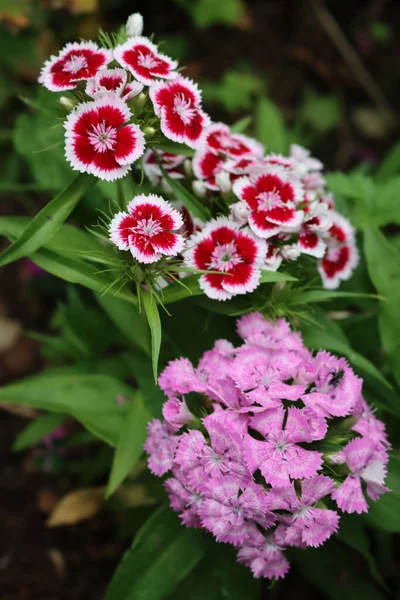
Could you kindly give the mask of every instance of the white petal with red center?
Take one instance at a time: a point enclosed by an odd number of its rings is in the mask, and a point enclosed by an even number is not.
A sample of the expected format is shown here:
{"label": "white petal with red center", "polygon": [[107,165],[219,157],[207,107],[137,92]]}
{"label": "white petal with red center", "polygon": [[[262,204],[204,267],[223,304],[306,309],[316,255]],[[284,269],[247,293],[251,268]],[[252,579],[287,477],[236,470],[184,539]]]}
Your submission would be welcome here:
{"label": "white petal with red center", "polygon": [[271,222],[267,221],[266,216],[259,213],[254,212],[250,214],[248,220],[249,225],[253,232],[261,238],[267,239],[276,235],[282,231],[282,226],[275,224]]}
{"label": "white petal with red center", "polygon": [[80,80],[87,80],[95,75],[101,69],[105,69],[107,65],[112,59],[112,50],[101,48],[95,43],[91,41],[69,43],[61,50],[57,56],[53,56],[43,64],[38,81],[48,89],[55,92],[74,89]]}
{"label": "white petal with red center", "polygon": [[127,74],[125,70],[120,68],[113,69],[105,69],[99,72],[92,78],[87,81],[85,92],[87,95],[93,98],[100,97],[102,94],[112,92],[119,96],[121,96],[123,90],[127,82]]}
{"label": "white petal with red center", "polygon": [[305,232],[300,234],[298,242],[298,246],[301,253],[313,256],[317,258],[323,258],[326,248],[326,243],[315,233],[309,232]]}
{"label": "white petal with red center", "polygon": [[171,229],[176,230],[183,226],[183,219],[180,212],[172,207],[170,203],[165,200],[161,197],[153,194],[141,194],[129,202],[127,209],[129,214],[134,216],[139,206],[147,206],[152,205],[161,209],[161,213],[170,217],[172,221],[172,225]]}
{"label": "white petal with red center", "polygon": [[129,250],[129,243],[126,237],[122,232],[124,228],[124,223],[130,219],[129,215],[126,213],[121,211],[114,216],[109,226],[110,240],[117,246],[119,250]]}
{"label": "white petal with red center", "polygon": [[200,277],[199,282],[200,287],[209,298],[221,301],[229,300],[233,297],[233,293],[226,290],[221,286],[222,275],[205,274]]}
{"label": "white petal with red center", "polygon": [[175,70],[178,66],[178,62],[165,55],[158,52],[157,46],[146,37],[139,36],[137,37],[128,39],[124,44],[117,46],[114,50],[114,57],[117,62],[129,71],[142,83],[146,85],[151,85],[159,79],[174,79],[179,75]]}
{"label": "white petal with red center", "polygon": [[178,101],[172,110],[165,107],[162,108],[161,115],[161,121],[160,126],[162,131],[167,138],[178,143],[183,143],[194,149],[198,148],[203,130],[210,122],[210,117],[202,110],[198,108],[193,108],[188,105],[186,101],[182,101],[178,96],[174,99]]}
{"label": "white petal with red center", "polygon": [[116,147],[115,156],[116,161],[121,165],[129,165],[137,160],[143,155],[145,148],[145,137],[139,126],[135,124],[129,124],[117,131],[117,139],[119,142]]}
{"label": "white petal with red center", "polygon": [[173,103],[173,99],[176,94],[180,94],[186,91],[193,100],[192,104],[199,108],[201,104],[201,92],[197,84],[192,80],[188,78],[180,76],[172,81],[159,81],[150,87],[149,94],[153,104],[155,114],[159,117],[161,116],[162,109],[166,102]]}

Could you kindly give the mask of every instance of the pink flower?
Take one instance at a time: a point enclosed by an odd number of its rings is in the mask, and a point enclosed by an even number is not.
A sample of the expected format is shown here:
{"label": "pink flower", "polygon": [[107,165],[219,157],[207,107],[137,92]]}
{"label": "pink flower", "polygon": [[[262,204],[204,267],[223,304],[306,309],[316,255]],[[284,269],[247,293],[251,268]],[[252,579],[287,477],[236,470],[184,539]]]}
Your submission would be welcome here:
{"label": "pink flower", "polygon": [[150,89],[150,97],[153,103],[155,114],[161,119],[161,130],[167,138],[177,142],[186,144],[194,149],[198,144],[205,128],[209,125],[210,121],[209,117],[204,112],[201,107],[201,94],[196,84],[188,78],[180,77],[172,82],[160,82],[153,85]]}
{"label": "pink flower", "polygon": [[301,496],[297,496],[293,483],[283,487],[272,488],[267,495],[266,503],[269,510],[277,510],[291,513],[290,516],[281,517],[288,525],[285,531],[285,542],[289,545],[299,546],[303,544],[314,547],[320,546],[338,529],[339,517],[336,511],[316,507],[317,502],[326,496],[329,496],[335,487],[335,482],[326,476],[319,475],[312,478],[303,480],[301,486]]}
{"label": "pink flower", "polygon": [[325,255],[319,263],[318,267],[325,289],[336,289],[339,285],[341,281],[348,280],[351,276],[353,271],[357,266],[359,261],[359,257],[355,242],[355,236],[354,229],[346,219],[334,211],[331,212],[333,223],[327,235],[326,241],[327,249]]}
{"label": "pink flower", "polygon": [[175,70],[179,64],[176,61],[163,54],[159,53],[157,46],[145,37],[139,36],[134,38],[130,38],[124,44],[117,46],[114,50],[114,58],[119,64],[133,74],[137,80],[146,85],[151,85],[159,79],[174,79],[178,74]]}
{"label": "pink flower", "polygon": [[289,323],[283,319],[279,319],[275,321],[269,321],[258,312],[254,312],[243,316],[237,322],[237,332],[248,345],[256,345],[261,346],[272,351],[283,351],[285,350],[298,352],[305,356],[309,355],[302,341],[300,334],[291,331]]}
{"label": "pink flower", "polygon": [[185,479],[184,475],[176,469],[174,472],[175,477],[167,479],[165,483],[165,487],[169,497],[171,507],[177,512],[179,512],[183,523],[188,527],[201,527],[200,519],[198,514],[203,498],[202,494],[189,486]]}
{"label": "pink flower", "polygon": [[189,410],[184,400],[182,401],[176,398],[170,398],[163,406],[162,414],[165,420],[168,424],[177,429],[180,429],[183,425],[191,423],[193,419],[193,415]]}
{"label": "pink flower", "polygon": [[143,85],[136,81],[128,82],[127,72],[124,69],[117,68],[113,69],[105,69],[100,71],[92,78],[88,80],[85,91],[87,95],[95,99],[104,97],[104,95],[109,96],[110,92],[121,98],[125,101],[127,101],[138,95],[143,89]]}
{"label": "pink flower", "polygon": [[123,177],[129,172],[132,163],[138,159],[144,152],[145,143],[144,136],[138,125],[128,123],[132,116],[131,112],[121,98],[110,96],[90,102],[79,104],[68,116],[64,124],[66,131],[66,138],[65,154],[73,169],[83,172],[90,173],[102,179],[110,181]]}
{"label": "pink flower", "polygon": [[251,482],[252,478],[245,464],[240,452],[240,439],[237,432],[226,429],[211,416],[203,420],[210,438],[210,444],[207,444],[202,432],[193,430],[181,436],[176,455],[176,461],[182,472],[186,473],[187,481],[196,489],[202,489],[207,482],[221,480],[230,474],[234,475],[239,485],[243,488]]}
{"label": "pink flower", "polygon": [[246,463],[252,474],[259,468],[267,483],[273,486],[283,486],[289,483],[289,477],[296,479],[313,477],[321,467],[323,461],[322,454],[316,451],[303,449],[298,443],[311,442],[313,438],[309,424],[299,408],[291,408],[286,411],[280,407],[256,414],[250,419],[251,427],[264,436],[264,442],[247,435],[245,453]]}
{"label": "pink flower", "polygon": [[255,578],[263,577],[270,579],[277,579],[285,577],[290,568],[290,564],[283,554],[283,548],[280,543],[279,537],[275,532],[264,535],[253,525],[248,531],[248,535],[240,547],[238,554],[238,561],[248,566],[251,570]]}
{"label": "pink flower", "polygon": [[192,236],[188,242],[185,257],[187,265],[198,270],[213,271],[213,273],[202,274],[198,283],[208,297],[219,300],[226,300],[231,298],[235,295],[254,291],[260,282],[260,268],[265,252],[265,245],[263,241],[258,239],[247,229],[239,230],[239,226],[226,218],[220,217],[209,222],[201,232]]}
{"label": "pink flower", "polygon": [[301,359],[292,353],[281,352],[271,356],[270,352],[264,348],[256,346],[252,346],[239,353],[233,364],[232,376],[239,388],[243,390],[252,401],[268,408],[281,406],[281,399],[297,401],[304,393],[307,388],[303,385],[292,385],[284,382],[295,379]]}
{"label": "pink flower", "polygon": [[130,250],[134,258],[139,262],[149,264],[157,261],[164,256],[175,256],[181,252],[184,246],[184,238],[173,231],[180,229],[183,223],[180,213],[161,197],[151,194],[147,196],[143,194],[135,197],[127,206],[128,212],[119,212],[113,219],[110,225],[110,239],[121,250]]}
{"label": "pink flower", "polygon": [[201,377],[201,376],[188,359],[180,358],[169,363],[159,377],[158,382],[159,386],[169,398],[174,397],[178,394],[186,394],[192,392],[204,392],[206,389],[206,377]]}
{"label": "pink flower", "polygon": [[239,179],[234,183],[233,190],[235,195],[250,208],[249,227],[259,236],[263,238],[269,238],[288,228],[293,229],[300,226],[303,218],[303,211],[295,207],[303,200],[303,189],[300,181],[293,176],[289,170],[283,167],[271,165],[265,167],[259,175]]}
{"label": "pink flower", "polygon": [[79,81],[86,80],[96,75],[99,70],[105,68],[112,59],[112,51],[107,49],[99,48],[97,44],[91,41],[69,43],[61,50],[57,56],[52,56],[44,65],[41,71],[38,81],[48,89],[55,92],[75,89]]}
{"label": "pink flower", "polygon": [[310,407],[319,415],[324,417],[337,416],[343,417],[351,413],[356,404],[361,392],[362,382],[353,372],[344,358],[339,359],[325,351],[320,351],[316,356],[313,362],[314,373],[312,377],[313,382],[308,392],[301,397],[306,406]]}
{"label": "pink flower", "polygon": [[375,458],[376,448],[375,443],[369,439],[364,437],[354,439],[347,444],[343,451],[346,461],[351,473],[338,488],[333,491],[332,497],[343,512],[356,513],[368,512],[368,506],[362,491],[361,480],[365,480],[368,497],[376,501],[380,497],[378,496],[390,490],[383,485],[386,477],[386,468],[384,464],[381,460]]}
{"label": "pink flower", "polygon": [[156,475],[161,476],[172,468],[174,455],[178,439],[173,435],[175,430],[167,424],[163,423],[159,420],[155,419],[148,424],[148,436],[144,446],[145,451],[149,454],[148,465],[151,472]]}
{"label": "pink flower", "polygon": [[237,545],[243,542],[247,536],[248,530],[248,522],[257,522],[265,528],[272,526],[276,517],[266,509],[266,493],[261,486],[249,485],[242,494],[237,481],[234,477],[227,476],[220,482],[216,482],[210,487],[209,492],[210,497],[205,497],[199,510],[202,525],[214,534],[217,540]]}

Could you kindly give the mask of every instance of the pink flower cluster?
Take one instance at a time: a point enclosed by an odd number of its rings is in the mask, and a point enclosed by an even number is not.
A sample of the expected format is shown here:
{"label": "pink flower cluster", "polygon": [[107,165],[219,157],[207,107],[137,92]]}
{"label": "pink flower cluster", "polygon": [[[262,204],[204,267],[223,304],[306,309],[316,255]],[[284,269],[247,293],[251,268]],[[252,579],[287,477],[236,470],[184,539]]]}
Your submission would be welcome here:
{"label": "pink flower cluster", "polygon": [[369,511],[366,496],[375,501],[388,490],[384,485],[389,446],[382,422],[377,419],[362,396],[362,380],[356,376],[345,360],[323,351],[313,354],[305,347],[299,334],[291,331],[288,323],[282,319],[274,323],[253,312],[238,320],[237,330],[244,342],[239,348],[224,340],[218,340],[212,350],[205,352],[196,369],[185,357],[171,362],[160,376],[159,384],[167,396],[163,409],[163,421],[155,420],[149,424],[145,446],[150,470],[159,477],[171,472],[164,483],[172,506],[186,526],[203,528],[212,533],[218,541],[232,544],[237,550],[238,560],[248,566],[256,577],[283,578],[290,568],[284,550],[289,547],[318,547],[339,529],[340,512],[360,513]]}

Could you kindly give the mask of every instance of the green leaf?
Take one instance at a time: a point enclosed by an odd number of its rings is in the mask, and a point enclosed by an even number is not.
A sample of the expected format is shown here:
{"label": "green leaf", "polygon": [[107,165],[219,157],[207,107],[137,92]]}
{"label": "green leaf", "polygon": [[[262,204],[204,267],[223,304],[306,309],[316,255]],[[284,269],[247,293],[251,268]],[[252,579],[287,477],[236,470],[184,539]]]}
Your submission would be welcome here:
{"label": "green leaf", "polygon": [[319,548],[291,550],[290,557],[303,576],[322,593],[323,597],[332,600],[384,600],[383,594],[367,581],[364,576],[358,574],[346,548],[334,540],[330,540]]}
{"label": "green leaf", "polygon": [[312,349],[318,350],[322,348],[345,356],[355,368],[367,373],[378,381],[388,389],[392,389],[391,385],[374,365],[367,359],[353,350],[341,328],[320,309],[316,309],[314,317],[321,327],[318,327],[315,323],[302,325],[302,333],[305,344]]}
{"label": "green leaf", "polygon": [[93,176],[85,174],[80,174],[70,185],[43,208],[33,219],[15,242],[1,253],[0,258],[0,267],[31,254],[49,241],[59,229],[61,225],[68,217],[77,204],[84,193],[94,184],[96,180]]}
{"label": "green leaf", "polygon": [[211,218],[209,210],[192,194],[177,180],[170,177],[160,163],[160,168],[165,179],[173,191],[177,199],[186,207],[188,211],[196,217],[205,222]]}
{"label": "green leaf", "polygon": [[154,144],[154,151],[160,150],[163,152],[167,152],[169,153],[183,155],[192,158],[194,155],[194,150],[186,145],[166,139],[166,140],[160,143]]}
{"label": "green leaf", "polygon": [[400,216],[398,208],[398,200],[400,196],[400,177],[395,177],[397,178],[390,179],[378,186],[372,207],[369,222],[375,227],[380,227],[391,223],[400,224]]}
{"label": "green leaf", "polygon": [[27,425],[23,430],[15,439],[12,446],[12,450],[16,452],[22,451],[36,444],[62,424],[65,419],[65,414],[49,413],[47,414],[41,415]]}
{"label": "green leaf", "polygon": [[151,353],[153,373],[155,383],[157,383],[158,373],[158,362],[161,344],[161,339],[162,335],[161,328],[161,323],[158,310],[157,302],[155,296],[145,290],[141,290],[141,297],[151,333]]}
{"label": "green leaf", "polygon": [[119,406],[116,401],[117,397],[121,395],[128,397],[132,396],[132,389],[122,382],[110,376],[101,374],[92,375],[58,374],[51,374],[34,376],[9,385],[0,389],[0,402],[10,402],[59,413],[68,414],[75,418],[92,433],[113,446],[117,445],[127,412],[126,405]]}
{"label": "green leaf", "polygon": [[251,123],[253,119],[251,116],[246,116],[241,119],[235,122],[230,128],[231,132],[234,133],[244,133]]}
{"label": "green leaf", "polygon": [[119,486],[133,468],[143,452],[143,445],[146,439],[146,426],[149,419],[149,415],[145,408],[142,393],[138,391],[135,395],[130,405],[128,414],[122,427],[120,436],[115,453],[105,497],[109,497]]}
{"label": "green leaf", "polygon": [[161,418],[162,414],[162,407],[165,401],[165,396],[154,379],[151,365],[148,357],[143,354],[130,354],[127,359],[129,363],[131,371],[143,395],[146,409],[154,417]]}
{"label": "green leaf", "polygon": [[167,597],[175,588],[181,580],[185,578],[200,560],[203,554],[203,534],[193,529],[183,527],[179,519],[168,505],[163,505],[156,511],[144,525],[137,535],[131,549],[126,552],[112,580],[106,595],[105,600],[161,600]]}
{"label": "green leaf", "polygon": [[265,146],[268,152],[273,152],[285,154],[288,152],[289,146],[285,124],[279,110],[273,102],[267,98],[263,97],[258,101],[256,113],[256,131],[257,137]]}
{"label": "green leaf", "polygon": [[196,27],[201,28],[205,28],[219,23],[233,25],[239,20],[244,10],[243,0],[220,0],[216,3],[215,0],[198,0],[196,3],[191,0],[177,0],[175,1],[188,11]]}
{"label": "green leaf", "polygon": [[400,533],[400,456],[393,454],[390,458],[388,468],[388,476],[385,484],[392,491],[381,496],[377,502],[370,502],[369,512],[363,517],[368,524],[380,530],[396,533]]}
{"label": "green leaf", "polygon": [[[41,249],[29,256],[34,263],[53,275],[71,283],[78,284],[97,292],[104,293],[106,288],[109,288],[113,281],[109,276],[95,271],[93,266],[86,263],[80,260],[65,257],[61,254],[49,250]],[[108,292],[112,296],[119,298],[136,305],[138,300],[135,295],[126,288],[118,289],[117,285]]]}
{"label": "green leaf", "polygon": [[298,118],[302,120],[307,127],[311,127],[319,133],[323,134],[328,132],[337,126],[342,116],[342,106],[339,97],[333,94],[320,94],[309,88],[305,88],[303,100],[300,108]]}
{"label": "green leaf", "polygon": [[382,345],[391,362],[393,375],[400,384],[400,253],[384,236],[380,231],[371,227],[366,227],[364,234],[364,250],[366,258],[368,271],[376,290],[387,299],[379,306],[379,328]]}
{"label": "green leaf", "polygon": [[377,181],[386,181],[388,178],[400,173],[400,141],[395,144],[385,156],[377,169],[376,173],[376,177]]}
{"label": "green leaf", "polygon": [[262,270],[261,273],[260,284],[265,283],[285,281],[298,281],[298,279],[286,273],[276,271]]}
{"label": "green leaf", "polygon": [[350,292],[345,292],[330,290],[318,289],[313,290],[306,290],[297,294],[296,297],[296,302],[306,304],[311,303],[315,303],[331,301],[335,299],[358,298],[371,298],[380,299],[380,297],[373,294],[360,293]]}
{"label": "green leaf", "polygon": [[[82,253],[90,254],[100,252],[105,252],[112,258],[113,254],[111,246],[106,247],[101,244],[96,236],[71,225],[63,223],[60,228],[42,247],[64,254],[75,255],[75,259]],[[19,237],[30,222],[32,220],[28,217],[10,216],[5,217],[0,217],[0,234],[6,236],[11,240]]]}
{"label": "green leaf", "polygon": [[343,514],[340,519],[340,525],[338,535],[339,539],[345,544],[361,553],[367,562],[371,574],[374,578],[383,588],[387,589],[386,585],[380,573],[376,564],[375,559],[370,550],[370,543],[361,517],[353,515]]}
{"label": "green leaf", "polygon": [[186,298],[203,294],[198,282],[200,276],[196,275],[191,275],[183,280],[182,282],[175,282],[169,285],[163,290],[162,299],[164,304],[170,304]]}
{"label": "green leaf", "polygon": [[142,315],[135,306],[127,305],[126,301],[108,294],[103,295],[96,293],[96,298],[99,303],[119,330],[125,335],[134,346],[140,348],[146,355],[150,356],[151,352],[151,342],[149,329],[145,320]]}

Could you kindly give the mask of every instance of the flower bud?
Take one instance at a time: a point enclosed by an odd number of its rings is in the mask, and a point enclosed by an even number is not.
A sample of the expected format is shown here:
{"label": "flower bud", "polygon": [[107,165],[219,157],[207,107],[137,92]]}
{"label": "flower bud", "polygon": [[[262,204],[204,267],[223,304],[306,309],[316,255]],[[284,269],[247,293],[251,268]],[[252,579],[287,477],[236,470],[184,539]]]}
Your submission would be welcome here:
{"label": "flower bud", "polygon": [[156,130],[154,127],[150,126],[146,126],[142,130],[146,137],[146,138],[150,138],[153,137],[156,131]]}
{"label": "flower bud", "polygon": [[142,92],[135,98],[135,107],[139,112],[145,105],[147,100],[147,96],[146,94]]}
{"label": "flower bud", "polygon": [[226,194],[230,191],[232,186],[231,185],[230,177],[229,173],[225,171],[222,171],[216,175],[216,184],[219,188],[222,194]]}
{"label": "flower bud", "polygon": [[289,260],[295,260],[300,256],[301,252],[297,244],[292,244],[288,245],[282,246],[281,253],[284,259]]}
{"label": "flower bud", "polygon": [[188,158],[184,161],[183,165],[184,171],[187,177],[192,177],[193,175],[192,163],[190,159]]}
{"label": "flower bud", "polygon": [[128,37],[137,37],[141,35],[143,30],[143,16],[139,13],[133,13],[128,17],[126,25],[126,33]]}
{"label": "flower bud", "polygon": [[194,180],[192,184],[192,188],[195,195],[199,198],[203,198],[206,194],[206,188],[202,180]]}
{"label": "flower bud", "polygon": [[250,213],[250,210],[244,202],[238,202],[230,206],[231,212],[231,218],[237,223],[241,226],[248,222],[248,217]]}
{"label": "flower bud", "polygon": [[61,96],[58,101],[62,107],[68,110],[72,110],[75,106],[75,104],[74,100],[66,96]]}
{"label": "flower bud", "polygon": [[142,282],[144,279],[144,273],[141,267],[138,264],[131,267],[131,275],[134,281],[138,283]]}

